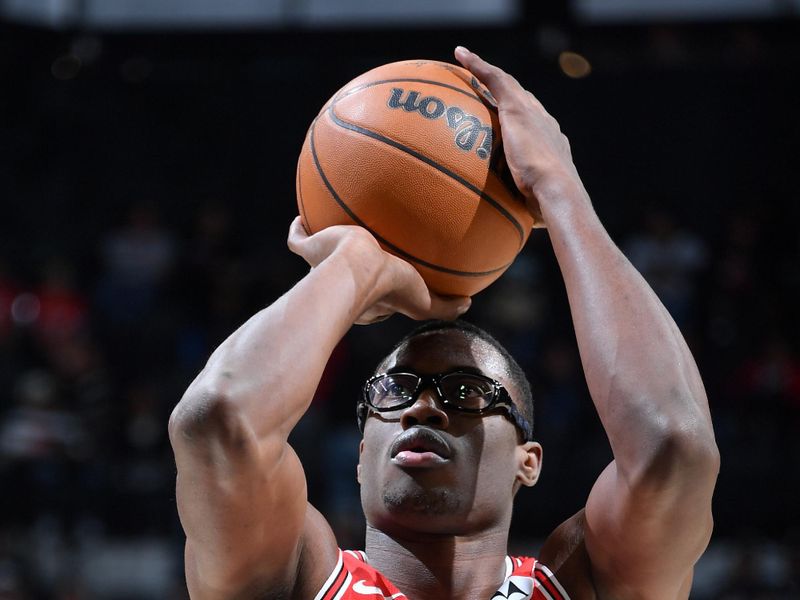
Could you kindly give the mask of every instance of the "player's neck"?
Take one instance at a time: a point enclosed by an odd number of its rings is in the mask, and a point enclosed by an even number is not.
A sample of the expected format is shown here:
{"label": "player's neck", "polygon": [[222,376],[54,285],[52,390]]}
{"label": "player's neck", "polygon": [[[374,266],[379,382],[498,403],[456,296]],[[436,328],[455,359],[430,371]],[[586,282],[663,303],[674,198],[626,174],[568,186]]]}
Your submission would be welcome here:
{"label": "player's neck", "polygon": [[424,600],[443,597],[455,600],[467,600],[490,597],[505,578],[508,530],[502,529],[485,531],[469,536],[449,536],[425,534],[401,538],[393,537],[368,525],[366,536],[366,553],[370,563],[393,582],[411,600]]}

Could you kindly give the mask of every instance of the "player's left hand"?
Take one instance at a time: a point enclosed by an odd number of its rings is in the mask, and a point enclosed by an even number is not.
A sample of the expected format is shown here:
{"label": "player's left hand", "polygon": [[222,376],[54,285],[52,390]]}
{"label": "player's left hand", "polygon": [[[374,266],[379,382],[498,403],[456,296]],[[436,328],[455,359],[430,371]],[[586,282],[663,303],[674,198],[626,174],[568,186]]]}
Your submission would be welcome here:
{"label": "player's left hand", "polygon": [[[455,58],[485,85],[496,99],[506,160],[516,185],[526,198],[529,209],[534,216],[541,218],[540,208],[546,213],[546,203],[566,186],[584,190],[573,160],[568,139],[561,131],[559,124],[546,110],[534,95],[522,87],[516,79],[498,67],[490,64],[469,50],[460,46],[455,49]],[[588,195],[583,191],[583,195],[588,203]]]}

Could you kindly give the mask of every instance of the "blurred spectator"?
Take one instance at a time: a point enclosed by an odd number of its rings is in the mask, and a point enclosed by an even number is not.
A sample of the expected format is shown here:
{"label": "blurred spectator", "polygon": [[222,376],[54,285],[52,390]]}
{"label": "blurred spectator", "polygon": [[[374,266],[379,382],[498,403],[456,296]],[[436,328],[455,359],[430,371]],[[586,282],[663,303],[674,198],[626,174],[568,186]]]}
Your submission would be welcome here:
{"label": "blurred spectator", "polygon": [[694,316],[695,278],[707,263],[707,250],[703,241],[691,232],[678,227],[674,217],[664,209],[656,208],[647,213],[644,220],[643,231],[629,239],[623,248],[626,255],[651,286],[679,326],[685,326]]}
{"label": "blurred spectator", "polygon": [[16,489],[27,490],[26,494],[6,497],[6,511],[0,517],[5,520],[29,522],[40,513],[58,513],[64,516],[74,508],[75,495],[71,480],[75,464],[89,459],[89,437],[81,418],[67,410],[63,404],[59,384],[49,372],[41,370],[32,370],[24,373],[18,379],[14,392],[15,405],[8,411],[0,424],[0,476],[3,490]]}
{"label": "blurred spectator", "polygon": [[728,581],[722,584],[717,600],[789,600],[796,597],[797,590],[792,583],[792,575],[790,571],[789,558],[784,549],[775,547],[755,547],[749,545],[740,547],[738,557],[731,567]]}
{"label": "blurred spectator", "polygon": [[12,314],[11,315],[12,304],[19,291],[17,286],[7,271],[7,266],[5,261],[0,256],[0,345],[10,336],[13,325]]}
{"label": "blurred spectator", "polygon": [[125,382],[137,378],[143,370],[154,376],[173,369],[175,338],[175,308],[167,302],[166,285],[175,263],[177,252],[177,240],[175,234],[161,223],[160,215],[154,204],[141,202],[130,207],[125,226],[112,231],[105,236],[101,251],[104,270],[99,275],[95,291],[96,309],[93,314],[93,322],[107,358],[117,378]]}
{"label": "blurred spectator", "polygon": [[18,558],[7,552],[5,548],[0,547],[0,600],[27,600],[31,597],[27,591],[28,587],[25,580],[25,569],[23,564]]}
{"label": "blurred spectator", "polygon": [[8,413],[0,429],[0,456],[6,459],[35,460],[61,457],[74,457],[83,455],[86,436],[81,423],[59,405],[57,383],[47,371],[35,370],[23,374],[19,379],[15,393],[17,406]]}
{"label": "blurred spectator", "polygon": [[61,257],[54,257],[47,262],[43,270],[40,284],[34,293],[39,299],[40,309],[38,318],[33,325],[36,333],[45,344],[53,343],[77,334],[87,323],[88,302],[81,292],[77,289],[73,267],[67,260]]}
{"label": "blurred spectator", "polygon": [[114,515],[114,532],[119,533],[151,534],[166,530],[173,514],[164,507],[174,492],[174,469],[167,459],[169,455],[166,424],[172,404],[164,399],[165,386],[155,381],[144,380],[132,383],[124,392],[124,411],[120,423],[122,430],[117,442],[117,452],[114,463],[117,468],[114,474],[114,496],[111,502],[111,509]]}
{"label": "blurred spectator", "polygon": [[800,488],[789,485],[784,489],[786,482],[782,480],[781,473],[792,471],[795,457],[800,451],[800,359],[791,349],[787,340],[776,333],[766,337],[752,355],[744,359],[731,376],[729,395],[735,408],[733,428],[736,432],[734,453],[750,455],[742,459],[751,461],[758,472],[770,472],[775,476],[772,482],[780,490],[780,497],[786,500],[793,495],[800,501]]}
{"label": "blurred spectator", "polygon": [[233,265],[241,261],[243,252],[238,237],[234,231],[232,217],[227,207],[220,203],[209,202],[202,205],[194,215],[192,231],[186,244],[181,259],[181,269],[177,272],[174,285],[178,290],[178,295],[182,305],[186,306],[193,320],[200,323],[207,322],[213,311],[211,302],[217,282],[229,272]]}
{"label": "blurred spectator", "polygon": [[712,379],[728,379],[721,372],[734,367],[741,358],[741,352],[745,351],[755,343],[754,336],[762,326],[765,306],[760,294],[768,290],[759,286],[761,274],[758,267],[759,251],[762,235],[762,225],[756,215],[734,210],[724,222],[724,233],[721,245],[715,253],[708,292],[708,338],[712,345],[714,358],[711,366],[721,369]]}
{"label": "blurred spectator", "polygon": [[193,228],[183,249],[179,266],[171,285],[176,304],[181,307],[180,330],[178,334],[178,362],[188,375],[193,375],[203,364],[215,346],[248,317],[253,285],[256,277],[247,264],[239,235],[234,226],[233,216],[224,204],[216,202],[205,202],[194,215]]}
{"label": "blurred spectator", "polygon": [[20,349],[14,342],[14,323],[12,317],[12,305],[19,292],[19,288],[8,272],[4,260],[0,256],[0,420],[2,417],[4,407],[7,403],[5,399],[14,379],[18,373],[18,362],[21,357]]}
{"label": "blurred spectator", "polygon": [[732,393],[740,397],[744,397],[759,410],[772,410],[778,412],[779,422],[786,423],[785,417],[800,415],[800,358],[793,353],[787,340],[776,332],[767,338],[757,353],[748,358],[741,364],[734,377],[735,389]]}
{"label": "blurred spectator", "polygon": [[131,324],[144,317],[153,310],[163,283],[174,263],[176,251],[176,244],[173,234],[161,226],[159,213],[153,204],[141,202],[131,206],[126,225],[122,228],[108,233],[100,250],[106,271],[100,278],[98,289],[98,305],[104,316],[114,324]]}
{"label": "blurred spectator", "polygon": [[542,258],[534,252],[520,253],[504,275],[485,291],[483,301],[477,302],[479,314],[467,316],[468,321],[476,318],[484,320],[486,328],[496,337],[503,340],[506,347],[524,369],[532,370],[538,362],[542,332],[546,321],[553,316],[548,310],[552,301],[552,295],[543,283],[543,273]]}
{"label": "blurred spectator", "polygon": [[542,436],[566,447],[573,445],[572,439],[581,435],[583,427],[582,419],[584,403],[589,401],[576,348],[567,344],[565,340],[557,338],[549,341],[543,351],[541,366],[542,377],[536,387],[541,390],[537,399],[537,411],[543,422]]}

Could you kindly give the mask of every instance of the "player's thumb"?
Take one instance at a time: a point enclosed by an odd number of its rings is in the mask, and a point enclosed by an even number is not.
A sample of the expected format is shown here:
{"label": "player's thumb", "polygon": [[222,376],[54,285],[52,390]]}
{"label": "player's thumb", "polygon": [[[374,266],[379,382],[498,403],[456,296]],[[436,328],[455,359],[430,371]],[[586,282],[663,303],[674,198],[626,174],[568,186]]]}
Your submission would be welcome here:
{"label": "player's thumb", "polygon": [[443,296],[430,292],[430,302],[426,310],[417,318],[428,319],[435,319],[454,320],[467,312],[471,305],[471,298],[464,296]]}
{"label": "player's thumb", "polygon": [[287,246],[291,251],[307,260],[310,258],[305,255],[309,252],[308,243],[309,235],[305,228],[299,215],[291,223],[287,239]]}

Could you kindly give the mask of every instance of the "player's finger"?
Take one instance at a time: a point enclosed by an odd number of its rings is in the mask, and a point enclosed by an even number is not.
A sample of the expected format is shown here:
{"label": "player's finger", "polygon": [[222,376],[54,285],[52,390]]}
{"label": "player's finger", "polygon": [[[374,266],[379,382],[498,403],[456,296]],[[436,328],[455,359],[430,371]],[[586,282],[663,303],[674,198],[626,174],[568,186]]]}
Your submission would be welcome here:
{"label": "player's finger", "polygon": [[487,62],[474,53],[468,50],[462,46],[458,46],[455,50],[455,56],[460,63],[477,77],[489,90],[498,101],[503,101],[515,88],[521,89],[519,85],[513,77],[501,69]]}
{"label": "player's finger", "polygon": [[384,321],[393,316],[394,312],[377,313],[373,314],[371,311],[359,317],[355,322],[358,325],[369,325]]}
{"label": "player's finger", "polygon": [[287,246],[292,252],[305,258],[303,250],[304,250],[304,244],[310,236],[303,225],[301,217],[297,216],[290,225],[287,241]]}
{"label": "player's finger", "polygon": [[291,246],[293,244],[300,243],[309,237],[309,235],[302,223],[302,218],[298,216],[293,219],[290,225],[287,242]]}
{"label": "player's finger", "polygon": [[467,297],[445,297],[434,293],[430,293],[430,303],[421,310],[415,311],[407,316],[417,319],[435,319],[454,320],[466,312],[469,308],[471,304],[471,298]]}
{"label": "player's finger", "polygon": [[526,93],[529,99],[533,105],[545,111],[544,107],[537,97],[531,92],[527,90],[526,89]]}

